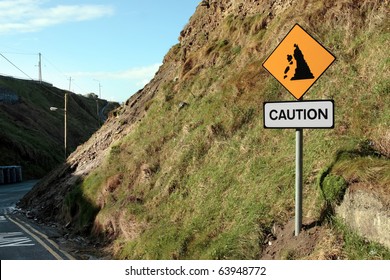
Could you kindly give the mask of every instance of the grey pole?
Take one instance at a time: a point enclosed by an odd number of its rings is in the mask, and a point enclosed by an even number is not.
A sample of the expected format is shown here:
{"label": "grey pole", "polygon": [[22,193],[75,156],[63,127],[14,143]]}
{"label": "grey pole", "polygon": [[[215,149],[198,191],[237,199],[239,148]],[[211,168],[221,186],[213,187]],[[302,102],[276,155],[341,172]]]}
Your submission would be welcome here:
{"label": "grey pole", "polygon": [[40,52],[39,54],[39,65],[38,63],[39,71],[39,82],[42,83],[42,67],[41,58],[42,56]]}
{"label": "grey pole", "polygon": [[[301,230],[302,226],[302,205],[303,175],[303,128],[297,128],[296,131],[296,180],[295,185],[296,189],[295,196],[295,236],[298,236]],[[302,97],[299,101],[303,100]]]}
{"label": "grey pole", "polygon": [[68,95],[66,92],[64,98],[65,98],[64,111],[64,148],[65,162],[67,158],[67,111]]}
{"label": "grey pole", "polygon": [[2,167],[0,167],[0,184],[4,184],[5,183],[4,168]]}

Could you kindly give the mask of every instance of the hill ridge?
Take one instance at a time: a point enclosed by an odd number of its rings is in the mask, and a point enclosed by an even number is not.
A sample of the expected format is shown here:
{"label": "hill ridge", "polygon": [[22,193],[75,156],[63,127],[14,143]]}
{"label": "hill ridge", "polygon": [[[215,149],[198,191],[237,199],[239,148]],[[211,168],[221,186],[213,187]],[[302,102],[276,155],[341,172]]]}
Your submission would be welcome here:
{"label": "hill ridge", "polygon": [[69,123],[68,130],[68,144],[69,152],[73,151],[77,146],[87,140],[99,126],[96,115],[96,101],[67,91],[58,89],[47,83],[36,81],[12,78],[13,77],[0,76],[0,108],[1,146],[0,165],[22,165],[25,178],[40,178],[63,161],[64,153],[64,127],[63,120],[64,116],[62,112],[50,112],[49,107],[64,108],[64,95],[68,94],[69,98],[68,107],[69,111],[68,118]]}
{"label": "hill ridge", "polygon": [[67,163],[52,173],[22,200],[22,205],[43,221],[56,221],[69,227],[73,233],[86,234],[104,242],[113,258],[149,259],[259,259],[266,250],[274,226],[286,225],[293,215],[294,151],[294,134],[287,130],[263,131],[261,102],[292,98],[262,67],[262,63],[294,24],[298,23],[334,53],[338,59],[309,92],[311,99],[334,99],[336,104],[336,128],[330,131],[305,130],[304,217],[324,231],[303,257],[296,248],[282,254],[277,258],[389,258],[387,249],[375,249],[377,256],[370,255],[370,245],[349,240],[350,232],[342,226],[335,226],[334,211],[349,186],[362,181],[368,189],[388,195],[388,125],[390,121],[388,63],[386,47],[389,41],[388,1],[321,1],[317,0],[265,1],[216,0],[199,6],[180,34],[179,43],[170,49],[156,75],[147,86],[128,99],[124,106],[116,110],[97,133],[68,158]]}

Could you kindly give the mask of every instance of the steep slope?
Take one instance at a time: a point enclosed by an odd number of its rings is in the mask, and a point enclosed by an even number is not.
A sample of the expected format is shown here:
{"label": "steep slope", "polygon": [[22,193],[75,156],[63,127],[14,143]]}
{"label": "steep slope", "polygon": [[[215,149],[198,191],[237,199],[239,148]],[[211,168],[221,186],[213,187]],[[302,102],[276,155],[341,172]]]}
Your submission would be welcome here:
{"label": "steep slope", "polygon": [[[51,174],[23,199],[22,205],[43,221],[55,220],[77,232],[90,234],[105,241],[113,257],[143,259],[252,259],[267,255],[279,258],[389,258],[389,252],[378,245],[361,245],[358,250],[350,242],[348,230],[333,224],[333,212],[348,187],[358,182],[363,184],[367,192],[380,193],[385,202],[390,193],[389,128],[390,119],[389,80],[389,1],[326,1],[312,0],[266,1],[214,0],[200,5],[180,35],[180,43],[172,47],[155,77],[145,88],[131,97],[92,138],[68,158],[67,164]],[[310,99],[334,99],[336,106],[336,128],[332,130],[304,130],[304,216],[306,224],[320,226],[309,250],[301,251],[293,248],[282,254],[268,251],[267,244],[276,237],[276,228],[281,228],[294,216],[294,181],[295,133],[291,130],[264,130],[262,120],[262,102],[276,100],[291,100],[291,96],[262,68],[262,63],[296,22],[336,54],[337,61],[312,88],[308,94]],[[370,246],[375,246],[375,255],[370,254]],[[356,250],[367,252],[356,256]]]}
{"label": "steep slope", "polygon": [[[56,88],[46,83],[39,83],[35,81],[22,80],[9,77],[0,77],[0,165],[22,165],[24,178],[41,178],[64,160],[64,113],[60,110],[56,112],[50,112],[49,107],[63,108],[65,91]],[[98,122],[96,110],[96,100],[69,93],[68,104],[68,153],[74,151],[76,147],[87,140],[100,126]],[[100,106],[107,102],[99,100]],[[115,108],[114,104],[110,108]]]}

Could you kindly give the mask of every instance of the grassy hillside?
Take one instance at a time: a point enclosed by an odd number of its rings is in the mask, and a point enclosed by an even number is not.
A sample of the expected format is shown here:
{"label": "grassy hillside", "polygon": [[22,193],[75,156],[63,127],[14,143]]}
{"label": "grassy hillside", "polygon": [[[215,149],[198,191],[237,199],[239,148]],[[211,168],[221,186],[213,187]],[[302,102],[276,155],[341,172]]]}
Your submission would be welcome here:
{"label": "grassy hillside", "polygon": [[[8,102],[4,100],[0,102],[0,165],[21,165],[23,169],[24,178],[41,178],[47,173],[64,160],[64,113],[60,111],[53,112],[48,109],[52,107],[64,108],[64,91],[47,84],[7,77],[0,77],[0,89],[6,96],[11,95],[18,99],[14,102]],[[96,101],[73,93],[69,93],[68,112],[68,154],[74,151],[76,147],[88,139],[100,126],[97,118]],[[99,100],[100,107],[104,105],[105,101]]]}
{"label": "grassy hillside", "polygon": [[[105,127],[113,132],[121,127],[132,127],[121,138],[111,144],[102,163],[67,194],[60,216],[77,231],[92,228],[92,233],[107,242],[109,251],[114,258],[133,259],[253,259],[261,257],[269,236],[275,227],[287,224],[294,216],[295,130],[265,130],[263,126],[262,105],[264,101],[292,100],[291,95],[263,69],[262,63],[294,24],[298,23],[332,52],[338,59],[310,90],[304,99],[334,99],[336,111],[336,124],[333,130],[304,130],[304,222],[315,221],[323,232],[307,255],[297,251],[284,252],[281,258],[364,259],[390,259],[390,251],[377,244],[368,242],[351,231],[333,216],[334,206],[339,203],[350,184],[360,182],[373,192],[381,193],[384,198],[389,197],[390,171],[390,90],[388,46],[390,42],[389,1],[340,1],[291,1],[247,1],[210,1],[210,7],[200,6],[182,32],[179,43],[172,48],[164,59],[164,64],[150,85],[127,103]],[[138,121],[128,124],[129,114],[144,96],[153,96],[142,105],[144,109]]]}

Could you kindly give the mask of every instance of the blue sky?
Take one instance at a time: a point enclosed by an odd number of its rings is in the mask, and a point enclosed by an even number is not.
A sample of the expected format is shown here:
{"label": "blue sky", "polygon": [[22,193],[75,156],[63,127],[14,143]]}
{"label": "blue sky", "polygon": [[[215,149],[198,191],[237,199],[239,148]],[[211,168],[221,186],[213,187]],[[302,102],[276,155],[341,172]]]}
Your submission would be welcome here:
{"label": "blue sky", "polygon": [[[169,48],[178,42],[179,34],[199,4],[200,0],[110,0],[69,0],[65,1],[51,0],[0,0],[0,75],[4,75],[27,79],[38,79],[38,53],[42,53],[42,79],[60,88],[69,89],[80,94],[99,93],[99,83],[101,86],[101,97],[109,100],[123,102],[140,89],[153,77]],[[4,58],[11,61],[18,69]]]}

